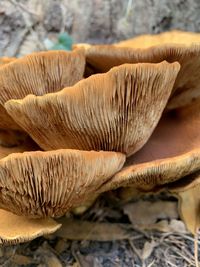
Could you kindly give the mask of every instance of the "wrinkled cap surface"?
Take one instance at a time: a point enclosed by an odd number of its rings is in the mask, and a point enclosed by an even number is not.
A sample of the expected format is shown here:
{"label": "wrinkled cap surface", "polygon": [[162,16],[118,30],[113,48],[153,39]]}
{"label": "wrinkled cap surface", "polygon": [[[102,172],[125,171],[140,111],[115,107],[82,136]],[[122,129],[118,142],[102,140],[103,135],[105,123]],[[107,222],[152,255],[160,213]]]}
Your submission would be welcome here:
{"label": "wrinkled cap surface", "polygon": [[120,170],[124,163],[125,159],[125,155],[113,152],[101,152],[73,150],[58,150],[45,152],[40,151],[19,153],[12,154],[0,160],[0,208],[10,211],[18,215],[37,218],[42,217],[56,217],[64,215],[71,208],[80,204],[85,200],[98,191],[99,187],[118,171]]}
{"label": "wrinkled cap surface", "polygon": [[37,52],[16,60],[0,67],[0,128],[7,128],[18,129],[19,127],[7,114],[3,107],[4,103],[10,99],[20,99],[30,94],[39,95],[43,95],[50,92],[55,92],[62,89],[67,86],[71,86],[83,78],[85,66],[85,58],[83,49],[79,49],[72,52],[59,51]]}
{"label": "wrinkled cap surface", "polygon": [[112,178],[104,187],[104,189],[109,187],[113,189],[123,186],[124,187],[128,186],[131,187],[146,191],[151,191],[156,188],[165,185],[197,171],[200,170],[200,141],[199,137],[200,129],[200,104],[199,102],[189,106],[178,109],[164,115],[158,125],[151,137],[143,148],[138,152],[127,160],[126,164],[123,169]]}
{"label": "wrinkled cap surface", "polygon": [[22,100],[12,100],[6,103],[5,107],[12,118],[45,150],[64,148],[88,150],[97,150],[118,151],[130,155],[134,153],[142,147],[147,141],[158,122],[169,97],[177,74],[179,70],[179,63],[172,64],[165,62],[158,64],[127,64],[114,68],[107,73],[103,74],[94,75],[78,83],[73,87],[67,88],[57,93],[45,95],[41,97],[29,96]]}

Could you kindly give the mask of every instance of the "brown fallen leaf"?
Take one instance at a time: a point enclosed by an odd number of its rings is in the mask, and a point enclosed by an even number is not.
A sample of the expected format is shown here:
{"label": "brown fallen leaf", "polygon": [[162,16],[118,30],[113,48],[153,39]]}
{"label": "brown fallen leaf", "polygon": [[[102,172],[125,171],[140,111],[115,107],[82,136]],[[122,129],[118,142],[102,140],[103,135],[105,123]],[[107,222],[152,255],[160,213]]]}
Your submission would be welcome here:
{"label": "brown fallen leaf", "polygon": [[179,201],[179,212],[189,231],[191,231],[195,235],[200,227],[200,173],[198,172],[186,177],[180,181],[178,181],[174,183],[169,187],[169,191],[177,197]]}
{"label": "brown fallen leaf", "polygon": [[69,248],[69,246],[68,242],[65,241],[67,240],[61,239],[60,238],[56,244],[54,250],[55,248],[56,253],[60,254]]}
{"label": "brown fallen leaf", "polygon": [[128,239],[131,235],[130,231],[131,227],[131,225],[116,224],[108,223],[102,223],[85,221],[69,219],[67,218],[62,218],[58,220],[62,225],[61,229],[55,233],[56,236],[72,240],[85,240],[106,241],[119,240]]}
{"label": "brown fallen leaf", "polygon": [[41,255],[42,255],[42,260],[45,264],[46,267],[63,267],[62,263],[61,262],[58,258],[52,251],[51,247],[46,243],[45,242],[42,246],[37,249],[37,253]]}
{"label": "brown fallen leaf", "polygon": [[45,263],[46,263],[48,267],[62,267],[63,266],[60,261],[56,256],[52,254],[51,256],[47,257],[45,257]]}
{"label": "brown fallen leaf", "polygon": [[143,248],[141,252],[141,256],[142,260],[145,260],[150,257],[155,247],[157,247],[159,244],[153,240],[150,241],[152,242],[146,241]]}
{"label": "brown fallen leaf", "polygon": [[25,266],[23,265],[27,266],[29,264],[33,263],[31,258],[23,255],[16,254],[11,258],[11,262],[15,263],[16,265]]}
{"label": "brown fallen leaf", "polygon": [[185,234],[188,233],[188,232],[185,225],[183,221],[175,219],[173,219],[169,221],[167,220],[162,220],[156,223],[152,224],[145,225],[139,226],[140,229],[145,230],[156,230],[161,232],[170,233],[170,232],[173,233]]}
{"label": "brown fallen leaf", "polygon": [[174,219],[178,218],[177,204],[176,202],[168,201],[158,201],[154,202],[141,200],[136,202],[125,205],[123,209],[125,214],[127,214],[129,218],[133,225],[147,225],[154,224],[159,219],[164,219],[168,218],[170,219]]}
{"label": "brown fallen leaf", "polygon": [[92,267],[90,266],[97,267],[102,267],[102,266],[99,262],[97,258],[91,255],[85,255],[87,256],[82,255],[79,251],[77,252],[73,251],[73,255],[78,263],[78,266],[81,267]]}

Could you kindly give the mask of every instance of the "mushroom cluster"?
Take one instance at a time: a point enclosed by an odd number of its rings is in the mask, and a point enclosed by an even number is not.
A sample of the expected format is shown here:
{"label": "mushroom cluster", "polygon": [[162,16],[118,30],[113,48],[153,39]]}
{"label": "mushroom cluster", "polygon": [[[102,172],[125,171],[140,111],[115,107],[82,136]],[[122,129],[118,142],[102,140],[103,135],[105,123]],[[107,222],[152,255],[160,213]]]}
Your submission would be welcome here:
{"label": "mushroom cluster", "polygon": [[[61,226],[54,218],[62,216],[91,198],[107,191],[119,188],[131,191],[151,192],[160,189],[167,189],[181,197],[181,210],[184,216],[188,201],[193,204],[190,213],[195,214],[200,201],[197,196],[194,201],[188,200],[195,190],[199,191],[200,151],[200,47],[198,34],[173,31],[159,35],[139,37],[112,45],[99,45],[77,44],[71,52],[59,51],[37,52],[19,59],[11,58],[2,58],[0,64],[0,217],[0,243],[12,243],[28,241],[40,235],[54,232]],[[193,233],[199,225],[192,222],[187,225]]]}

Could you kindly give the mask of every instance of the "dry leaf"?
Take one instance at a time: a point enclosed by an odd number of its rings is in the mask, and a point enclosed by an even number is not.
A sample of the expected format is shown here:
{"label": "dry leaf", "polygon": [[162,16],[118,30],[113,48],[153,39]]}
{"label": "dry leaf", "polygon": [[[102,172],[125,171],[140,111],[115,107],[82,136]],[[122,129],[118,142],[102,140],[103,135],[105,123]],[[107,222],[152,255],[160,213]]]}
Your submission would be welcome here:
{"label": "dry leaf", "polygon": [[82,221],[65,218],[62,218],[58,220],[62,225],[61,230],[57,231],[55,235],[66,239],[75,240],[89,240],[104,241],[121,240],[126,239],[130,237],[130,234],[129,229],[132,227],[129,225],[116,224],[106,223],[100,223],[96,222]]}
{"label": "dry leaf", "polygon": [[84,256],[79,252],[80,251],[76,252],[74,250],[73,255],[74,256],[76,260],[79,264],[78,266],[83,267],[92,267],[90,266],[97,267],[102,267],[102,266],[99,262],[97,258],[91,255]]}
{"label": "dry leaf", "polygon": [[[200,226],[200,177],[199,172],[198,172],[194,174],[183,178],[180,182],[178,181],[168,190],[177,196],[179,201],[179,209],[180,215],[184,221],[189,231],[191,231],[195,235],[197,231]],[[183,180],[184,184],[182,182]]]}
{"label": "dry leaf", "polygon": [[141,257],[144,261],[145,260],[150,257],[154,249],[154,248],[158,246],[158,242],[157,244],[153,239],[151,242],[146,241],[142,250],[141,255]]}
{"label": "dry leaf", "polygon": [[23,265],[27,266],[27,265],[32,263],[32,259],[29,257],[23,255],[19,255],[18,254],[14,255],[11,259],[11,261],[17,265],[23,266]]}
{"label": "dry leaf", "polygon": [[145,201],[142,200],[137,202],[125,205],[123,209],[125,214],[127,214],[129,218],[133,225],[149,225],[154,223],[159,219],[164,219],[168,218],[172,219],[176,219],[178,216],[177,206],[176,202],[168,201],[155,201],[157,202]]}
{"label": "dry leaf", "polygon": [[54,255],[53,254],[49,257],[45,257],[45,262],[47,265],[47,267],[62,267],[62,265],[58,258]]}
{"label": "dry leaf", "polygon": [[44,266],[49,267],[61,267],[63,266],[60,261],[56,256],[51,250],[51,246],[50,248],[47,243],[44,243],[43,246],[39,247],[37,251],[38,252],[43,256],[43,260],[46,265]]}
{"label": "dry leaf", "polygon": [[176,233],[180,233],[184,234],[188,233],[184,223],[183,221],[175,219],[173,219],[169,221],[167,220],[162,220],[154,224],[144,225],[145,226],[141,228],[144,230],[155,230],[168,233],[171,232]]}

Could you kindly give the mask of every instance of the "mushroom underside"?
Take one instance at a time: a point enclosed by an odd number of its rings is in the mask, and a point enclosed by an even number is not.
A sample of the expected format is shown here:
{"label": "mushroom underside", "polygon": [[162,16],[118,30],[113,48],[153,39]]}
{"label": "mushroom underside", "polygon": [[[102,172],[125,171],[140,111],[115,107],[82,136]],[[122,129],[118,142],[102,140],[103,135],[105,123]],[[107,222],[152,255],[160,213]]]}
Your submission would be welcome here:
{"label": "mushroom underside", "polygon": [[163,116],[154,132],[144,147],[138,152],[129,158],[127,160],[124,168],[111,179],[108,183],[103,186],[103,190],[110,188],[127,187],[132,187],[146,191],[150,191],[165,185],[197,171],[200,169],[200,141],[199,137],[200,127],[200,116],[199,112],[200,108],[200,104],[196,103],[191,106],[175,110],[163,115]]}

